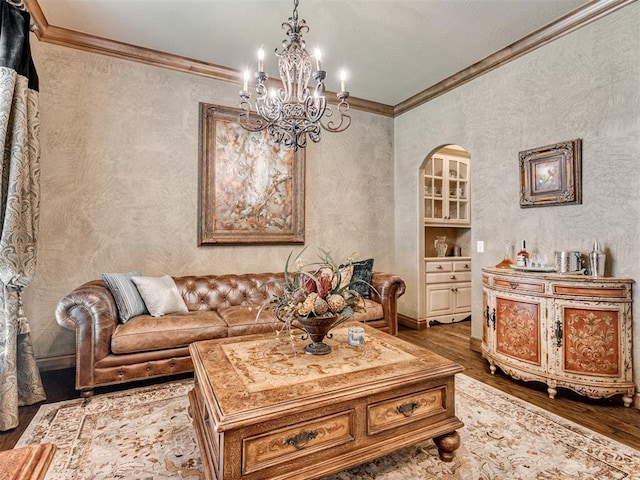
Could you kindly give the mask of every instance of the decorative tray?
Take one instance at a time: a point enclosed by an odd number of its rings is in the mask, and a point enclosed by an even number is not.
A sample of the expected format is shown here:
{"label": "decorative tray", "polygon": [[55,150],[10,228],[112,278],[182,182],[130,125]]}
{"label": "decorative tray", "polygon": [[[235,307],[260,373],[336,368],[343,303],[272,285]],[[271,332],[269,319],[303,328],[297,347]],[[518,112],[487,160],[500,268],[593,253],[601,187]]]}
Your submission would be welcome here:
{"label": "decorative tray", "polygon": [[552,266],[529,267],[525,267],[519,266],[513,264],[512,263],[511,268],[519,271],[536,272],[555,272],[556,268]]}

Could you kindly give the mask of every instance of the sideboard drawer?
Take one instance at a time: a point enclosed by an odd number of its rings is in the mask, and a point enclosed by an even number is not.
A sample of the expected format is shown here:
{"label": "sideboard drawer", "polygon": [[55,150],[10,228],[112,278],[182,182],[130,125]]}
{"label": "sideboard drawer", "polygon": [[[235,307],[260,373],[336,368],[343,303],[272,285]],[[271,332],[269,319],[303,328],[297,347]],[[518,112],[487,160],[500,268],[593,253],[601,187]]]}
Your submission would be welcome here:
{"label": "sideboard drawer", "polygon": [[545,289],[545,283],[539,283],[524,281],[507,280],[500,278],[494,278],[494,286],[496,287],[503,288],[508,290],[540,293],[544,293]]}
{"label": "sideboard drawer", "polygon": [[353,424],[354,426],[353,409],[317,419],[243,439],[242,471],[244,475],[281,463],[286,463],[290,460],[348,443],[354,440]]}
{"label": "sideboard drawer", "polygon": [[415,393],[369,405],[367,417],[367,433],[370,435],[378,433],[437,414],[446,412],[446,388],[444,385],[437,388]]}
{"label": "sideboard drawer", "polygon": [[471,272],[449,272],[445,273],[427,273],[426,277],[426,281],[428,284],[439,283],[467,282],[471,282]]}

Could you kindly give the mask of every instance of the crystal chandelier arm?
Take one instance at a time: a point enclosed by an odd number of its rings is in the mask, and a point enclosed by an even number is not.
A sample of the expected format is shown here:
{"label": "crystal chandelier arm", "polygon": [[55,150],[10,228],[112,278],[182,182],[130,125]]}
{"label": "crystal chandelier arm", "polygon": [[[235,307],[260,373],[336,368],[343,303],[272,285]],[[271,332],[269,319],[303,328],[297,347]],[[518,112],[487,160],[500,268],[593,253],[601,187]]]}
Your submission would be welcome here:
{"label": "crystal chandelier arm", "polygon": [[255,132],[260,131],[268,127],[270,123],[259,115],[251,115],[251,105],[248,99],[241,101],[240,105],[241,111],[238,115],[238,123],[245,129],[249,131]]}
{"label": "crystal chandelier arm", "polygon": [[326,107],[326,113],[320,121],[322,128],[330,132],[337,133],[345,130],[351,125],[351,117],[348,113],[350,108],[348,102],[346,101],[348,97],[348,92],[341,92],[338,96],[340,102],[337,106],[336,114],[340,114],[339,118],[334,118],[334,111],[332,107]]}

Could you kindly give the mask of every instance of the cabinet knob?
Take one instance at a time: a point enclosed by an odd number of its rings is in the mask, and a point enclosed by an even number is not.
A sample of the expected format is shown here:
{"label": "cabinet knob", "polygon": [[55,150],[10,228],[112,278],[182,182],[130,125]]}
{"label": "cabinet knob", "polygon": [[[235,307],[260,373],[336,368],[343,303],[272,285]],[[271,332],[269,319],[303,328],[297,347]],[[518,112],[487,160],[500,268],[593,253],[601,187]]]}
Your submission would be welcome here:
{"label": "cabinet knob", "polygon": [[470,268],[468,264],[464,264],[463,268],[468,269]]}
{"label": "cabinet knob", "polygon": [[438,269],[442,269],[443,268],[442,265],[436,265],[436,267],[434,268]]}
{"label": "cabinet knob", "polygon": [[451,279],[453,280],[456,279],[456,275],[451,275],[450,278]]}

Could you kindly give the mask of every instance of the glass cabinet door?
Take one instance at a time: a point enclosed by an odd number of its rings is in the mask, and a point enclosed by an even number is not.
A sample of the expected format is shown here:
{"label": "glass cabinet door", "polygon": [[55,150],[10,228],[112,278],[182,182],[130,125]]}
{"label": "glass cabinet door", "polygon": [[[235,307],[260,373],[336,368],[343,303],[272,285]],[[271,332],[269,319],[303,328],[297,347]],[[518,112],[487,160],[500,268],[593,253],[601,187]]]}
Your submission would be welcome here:
{"label": "glass cabinet door", "polygon": [[424,181],[425,221],[443,221],[445,216],[446,206],[443,202],[444,192],[446,185],[444,181],[445,161],[444,157],[434,156],[429,159],[425,168]]}
{"label": "glass cabinet door", "polygon": [[469,163],[467,159],[436,154],[427,161],[424,173],[424,183],[425,223],[440,224],[470,224],[469,181]]}
{"label": "glass cabinet door", "polygon": [[469,222],[469,165],[467,159],[447,158],[448,177],[447,214],[446,218],[450,223],[463,224]]}

